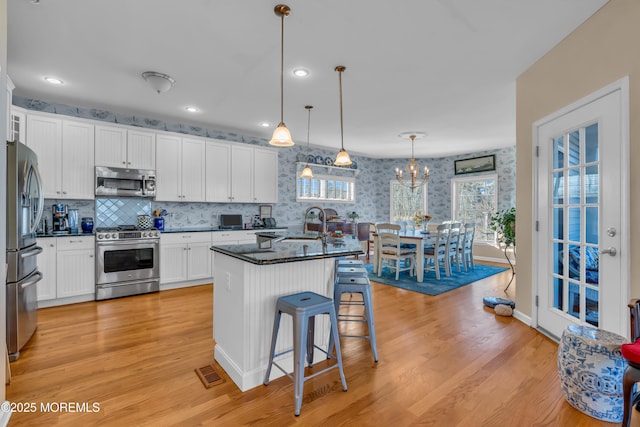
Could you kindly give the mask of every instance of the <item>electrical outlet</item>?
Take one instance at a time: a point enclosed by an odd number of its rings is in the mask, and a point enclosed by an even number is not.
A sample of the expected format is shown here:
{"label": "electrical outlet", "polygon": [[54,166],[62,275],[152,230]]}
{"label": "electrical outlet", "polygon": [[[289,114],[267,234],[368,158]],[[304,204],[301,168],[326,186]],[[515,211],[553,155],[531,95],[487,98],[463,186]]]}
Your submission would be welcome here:
{"label": "electrical outlet", "polygon": [[227,292],[231,290],[231,276],[230,272],[226,272],[226,277],[225,279]]}

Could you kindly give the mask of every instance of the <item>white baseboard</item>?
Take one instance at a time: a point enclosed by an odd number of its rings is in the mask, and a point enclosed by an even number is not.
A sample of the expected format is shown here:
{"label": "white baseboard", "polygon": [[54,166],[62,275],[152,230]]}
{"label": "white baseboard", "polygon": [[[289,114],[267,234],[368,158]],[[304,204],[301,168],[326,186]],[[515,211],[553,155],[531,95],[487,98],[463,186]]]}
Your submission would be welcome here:
{"label": "white baseboard", "polygon": [[[486,261],[499,263],[503,264],[508,265],[508,263],[504,257],[498,258],[491,257],[475,256],[474,254],[474,260]],[[516,266],[516,264],[515,260],[511,260],[512,264]]]}
{"label": "white baseboard", "polygon": [[526,315],[519,311],[520,310],[515,309],[513,312],[513,317],[530,327],[531,327],[532,323],[532,321],[531,317]]}
{"label": "white baseboard", "polygon": [[211,284],[213,280],[212,278],[206,278],[208,279],[195,280],[183,282],[167,283],[166,284],[160,283],[160,291],[183,288],[202,285]]}
{"label": "white baseboard", "polygon": [[[12,413],[11,411],[0,411],[0,426],[5,427],[7,427]],[[8,406],[9,402],[5,401],[3,405],[4,406]]]}

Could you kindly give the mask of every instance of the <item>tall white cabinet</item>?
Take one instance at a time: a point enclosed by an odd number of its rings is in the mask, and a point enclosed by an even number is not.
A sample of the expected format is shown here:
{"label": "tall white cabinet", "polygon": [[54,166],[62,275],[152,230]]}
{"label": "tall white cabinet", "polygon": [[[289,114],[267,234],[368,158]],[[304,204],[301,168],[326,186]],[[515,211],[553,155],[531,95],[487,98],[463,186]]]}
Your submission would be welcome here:
{"label": "tall white cabinet", "polygon": [[146,131],[119,126],[95,125],[95,164],[99,166],[139,169],[156,169],[156,133],[152,131]]}
{"label": "tall white cabinet", "polygon": [[205,139],[189,137],[180,137],[164,134],[157,134],[156,181],[157,186],[156,200],[161,201],[205,202]]}
{"label": "tall white cabinet", "polygon": [[45,198],[70,199],[94,199],[94,128],[93,124],[82,121],[67,120],[45,115],[27,114],[27,143],[38,155],[40,172],[42,176]]}

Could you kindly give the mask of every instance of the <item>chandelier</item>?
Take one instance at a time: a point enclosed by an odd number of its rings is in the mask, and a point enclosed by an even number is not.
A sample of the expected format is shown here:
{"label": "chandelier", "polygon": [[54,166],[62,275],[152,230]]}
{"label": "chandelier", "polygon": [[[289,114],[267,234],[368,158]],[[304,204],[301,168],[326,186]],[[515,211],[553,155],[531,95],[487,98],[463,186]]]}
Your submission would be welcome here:
{"label": "chandelier", "polygon": [[[411,140],[412,150],[410,162],[406,165],[404,169],[396,168],[396,178],[399,183],[408,187],[413,191],[417,188],[422,186],[429,180],[429,170],[427,166],[424,166],[423,172],[421,176],[419,176],[420,170],[420,166],[416,162],[414,154],[414,141],[418,136],[423,137],[424,133],[413,132],[408,134],[409,139]],[[402,137],[408,136],[406,134],[399,135]]]}

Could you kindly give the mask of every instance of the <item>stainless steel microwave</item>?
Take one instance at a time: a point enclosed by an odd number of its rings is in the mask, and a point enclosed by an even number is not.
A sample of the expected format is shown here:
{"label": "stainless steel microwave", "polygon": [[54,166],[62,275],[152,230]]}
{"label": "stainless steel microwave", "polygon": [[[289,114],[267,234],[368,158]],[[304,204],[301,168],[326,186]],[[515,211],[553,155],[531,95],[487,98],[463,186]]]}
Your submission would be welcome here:
{"label": "stainless steel microwave", "polygon": [[123,197],[146,197],[153,198],[156,194],[156,175],[154,170],[148,170],[117,168],[97,166],[95,168],[95,195],[100,196]]}

